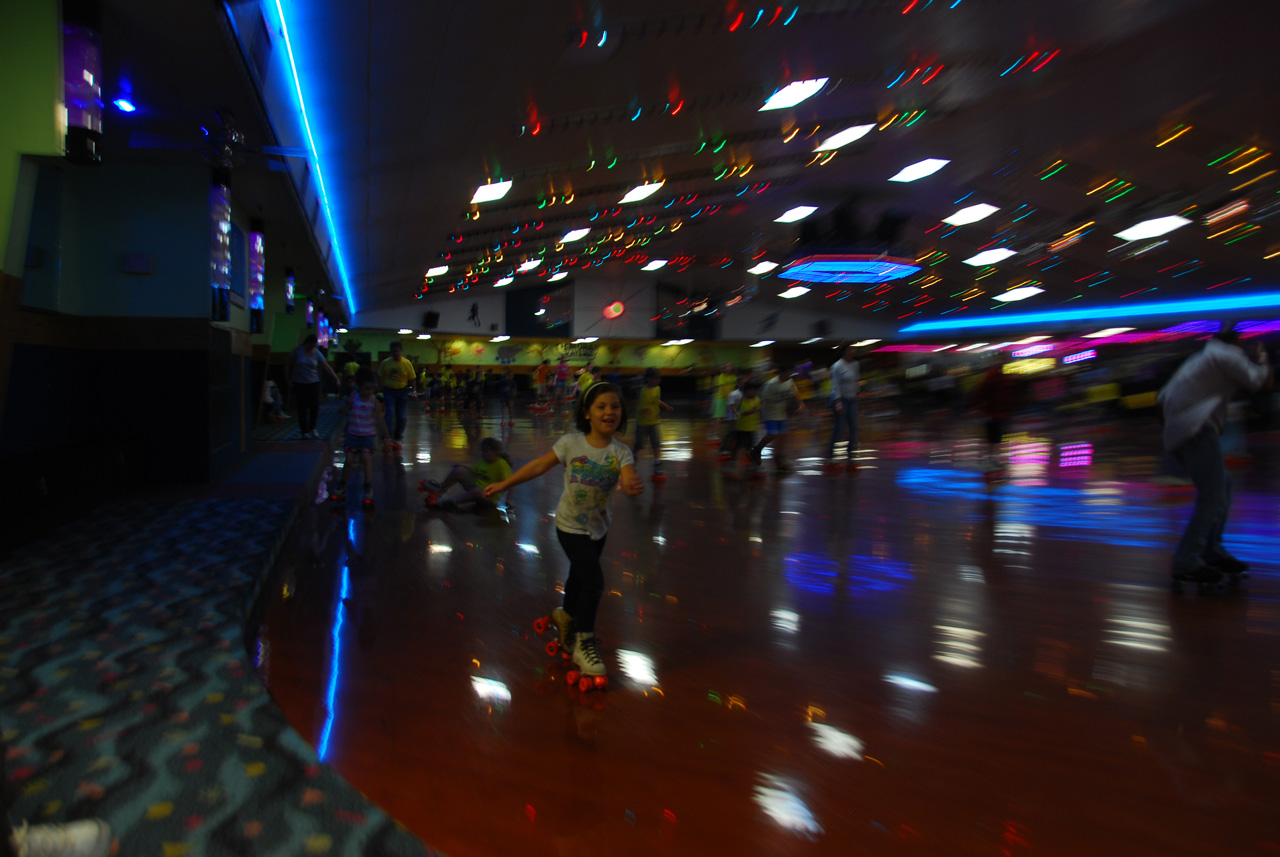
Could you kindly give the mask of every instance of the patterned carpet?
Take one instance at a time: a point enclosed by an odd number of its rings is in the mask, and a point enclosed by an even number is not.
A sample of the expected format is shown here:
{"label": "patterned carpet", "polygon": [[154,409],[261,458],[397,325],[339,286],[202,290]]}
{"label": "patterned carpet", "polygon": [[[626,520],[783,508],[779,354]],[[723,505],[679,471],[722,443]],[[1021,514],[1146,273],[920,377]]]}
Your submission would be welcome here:
{"label": "patterned carpet", "polygon": [[315,752],[290,728],[258,680],[246,648],[245,622],[293,514],[293,500],[194,499],[164,502],[136,500],[105,508],[18,552],[0,565],[0,713],[10,784],[17,796],[10,817],[35,823],[99,816],[113,825],[123,855],[424,854],[433,853],[317,759]]}

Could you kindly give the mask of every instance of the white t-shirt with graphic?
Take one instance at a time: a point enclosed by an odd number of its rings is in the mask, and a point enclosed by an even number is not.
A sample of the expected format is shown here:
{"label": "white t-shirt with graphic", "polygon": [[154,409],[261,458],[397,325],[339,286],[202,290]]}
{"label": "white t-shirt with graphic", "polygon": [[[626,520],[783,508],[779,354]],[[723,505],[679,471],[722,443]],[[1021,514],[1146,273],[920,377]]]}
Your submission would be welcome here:
{"label": "white t-shirt with graphic", "polygon": [[614,438],[607,447],[597,449],[588,443],[583,433],[575,432],[561,437],[552,448],[558,459],[565,467],[564,490],[557,509],[557,528],[569,533],[587,534],[593,539],[601,539],[607,534],[610,516],[610,502],[624,466],[634,465],[634,457],[629,447]]}

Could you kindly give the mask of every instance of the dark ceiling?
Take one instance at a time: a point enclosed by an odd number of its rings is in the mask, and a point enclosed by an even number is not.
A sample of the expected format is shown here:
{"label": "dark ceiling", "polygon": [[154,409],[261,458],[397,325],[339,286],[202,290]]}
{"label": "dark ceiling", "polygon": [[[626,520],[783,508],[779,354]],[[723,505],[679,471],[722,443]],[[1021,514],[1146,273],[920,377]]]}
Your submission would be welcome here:
{"label": "dark ceiling", "polygon": [[[817,286],[793,305],[903,324],[1000,306],[992,296],[1027,283],[1045,291],[1015,306],[1034,310],[1263,291],[1270,286],[1280,240],[1275,224],[1280,176],[1269,142],[1276,136],[1280,4],[1258,0],[1228,4],[1185,0],[856,0],[761,6],[733,2],[351,2],[283,3],[346,264],[360,312],[411,305],[429,267],[448,264],[450,271],[430,282],[432,299],[462,285],[482,293],[526,259],[543,258],[543,264],[508,287],[539,283],[556,268],[602,276],[651,276],[701,294],[774,301],[789,281],[746,273],[754,263],[849,248],[922,258],[922,274],[886,285]],[[107,1],[118,68],[131,68],[149,112],[111,119],[127,130],[174,134],[208,120],[214,107],[232,107],[250,140],[271,141],[217,4]],[[301,214],[281,174],[245,167],[235,189],[267,209]],[[1113,235],[1145,218],[1181,213],[1195,222],[1156,241],[1126,243]],[[822,92],[787,110],[759,112],[767,96],[789,81],[828,77]],[[878,127],[828,158],[812,149],[829,134],[865,122]],[[886,181],[899,169],[925,157],[951,161],[935,175],[906,185]],[[979,201],[1000,209],[981,223],[952,228],[940,219]],[[471,206],[476,186],[501,178],[514,182],[503,200]],[[990,245],[1019,253],[989,269],[961,261]],[[666,184],[645,202],[617,205],[628,187],[661,179]],[[818,208],[801,224],[775,224],[778,214],[800,204]],[[178,157],[182,154],[108,148],[108,157]],[[1205,217],[1238,199],[1249,205],[1210,225]],[[557,247],[565,231],[590,227],[587,239]],[[638,273],[653,258],[671,260],[658,274]]]}

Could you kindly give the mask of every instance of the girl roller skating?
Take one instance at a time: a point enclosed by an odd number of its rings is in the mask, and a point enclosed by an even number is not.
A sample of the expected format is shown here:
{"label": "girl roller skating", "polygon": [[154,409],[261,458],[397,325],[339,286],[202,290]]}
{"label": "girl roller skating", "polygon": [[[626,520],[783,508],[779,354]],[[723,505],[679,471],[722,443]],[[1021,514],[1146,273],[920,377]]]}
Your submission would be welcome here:
{"label": "girl roller skating", "polygon": [[602,382],[592,385],[575,405],[575,431],[560,438],[548,453],[524,465],[509,478],[484,487],[486,498],[542,475],[558,464],[565,466],[564,489],[558,505],[556,519],[557,536],[569,559],[570,569],[564,588],[563,606],[552,613],[562,643],[581,673],[579,688],[583,690],[606,687],[605,669],[595,636],[595,618],[604,590],[604,578],[600,560],[610,521],[610,503],[613,490],[619,484],[632,497],[643,493],[643,482],[635,471],[632,451],[615,437],[626,428],[627,416],[620,391],[612,383]]}

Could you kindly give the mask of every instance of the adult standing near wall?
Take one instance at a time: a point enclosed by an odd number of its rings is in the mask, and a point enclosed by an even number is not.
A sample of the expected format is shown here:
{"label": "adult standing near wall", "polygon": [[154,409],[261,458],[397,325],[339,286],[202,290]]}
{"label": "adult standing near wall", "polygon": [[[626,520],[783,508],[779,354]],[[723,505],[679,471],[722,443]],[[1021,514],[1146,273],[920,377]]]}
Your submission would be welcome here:
{"label": "adult standing near wall", "polygon": [[322,388],[320,373],[326,371],[337,386],[341,384],[340,380],[318,347],[318,337],[311,333],[290,356],[287,375],[297,411],[299,428],[303,439],[319,439],[316,429]]}
{"label": "adult standing near wall", "polygon": [[1216,582],[1225,574],[1239,575],[1248,569],[1248,565],[1227,552],[1222,539],[1232,500],[1232,485],[1225,464],[1220,441],[1230,402],[1239,391],[1254,392],[1269,384],[1274,376],[1266,353],[1259,343],[1255,344],[1252,361],[1240,345],[1239,335],[1229,330],[1214,335],[1200,352],[1187,359],[1159,393],[1158,400],[1162,408],[1164,447],[1182,464],[1197,490],[1195,505],[1174,556],[1171,572],[1175,581]]}
{"label": "adult standing near wall", "polygon": [[398,341],[394,341],[389,344],[390,356],[382,361],[379,368],[379,380],[382,386],[385,409],[385,419],[388,431],[387,445],[392,448],[400,449],[407,424],[408,397],[414,383],[416,374],[412,363],[403,356],[402,344]]}
{"label": "adult standing near wall", "polygon": [[860,384],[860,364],[855,358],[856,348],[851,345],[846,347],[841,359],[832,365],[830,372],[831,398],[833,413],[833,428],[828,447],[827,458],[830,464],[835,465],[835,445],[840,439],[842,426],[847,430],[846,461],[850,466],[854,465],[857,448],[858,426],[858,413],[857,400]]}

